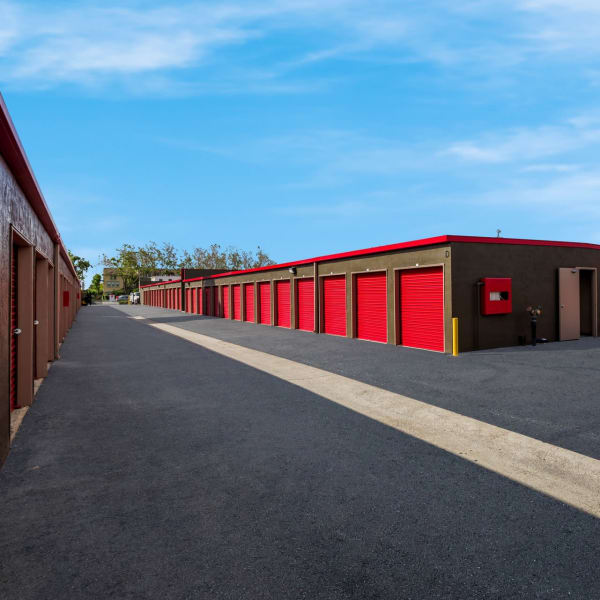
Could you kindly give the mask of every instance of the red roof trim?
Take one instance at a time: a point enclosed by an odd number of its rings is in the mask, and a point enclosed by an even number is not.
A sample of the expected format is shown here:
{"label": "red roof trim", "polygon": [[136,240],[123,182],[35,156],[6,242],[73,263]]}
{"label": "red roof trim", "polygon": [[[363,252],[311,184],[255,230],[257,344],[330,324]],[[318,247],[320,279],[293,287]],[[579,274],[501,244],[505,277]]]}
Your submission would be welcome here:
{"label": "red roof trim", "polygon": [[[466,236],[443,235],[440,236],[405,242],[322,256],[247,270],[228,272],[210,276],[184,279],[184,283],[252,273],[256,272],[281,269],[318,262],[322,262],[406,249],[450,243],[475,243],[513,245],[548,246],[582,248],[600,250],[600,245],[588,243],[541,240],[509,238]],[[149,287],[157,285],[180,282],[180,279],[169,282],[159,282],[145,285],[140,287]]]}
{"label": "red roof trim", "polygon": [[154,286],[165,285],[173,283],[177,283],[181,281],[181,279],[177,279],[173,280],[156,282],[151,283],[140,286],[142,288],[152,287]]}
{"label": "red roof trim", "polygon": [[41,191],[11,118],[1,93],[0,94],[0,152],[13,176],[19,185],[30,205],[54,243],[59,243],[60,251],[63,258],[77,280],[77,274],[62,241],[58,230]]}

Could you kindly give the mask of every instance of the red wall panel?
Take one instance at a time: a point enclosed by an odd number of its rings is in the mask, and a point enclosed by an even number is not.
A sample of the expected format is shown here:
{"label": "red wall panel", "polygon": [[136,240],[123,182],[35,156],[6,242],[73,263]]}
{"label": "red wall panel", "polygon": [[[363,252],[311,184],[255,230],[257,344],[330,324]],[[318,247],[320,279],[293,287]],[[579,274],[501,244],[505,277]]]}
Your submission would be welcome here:
{"label": "red wall panel", "polygon": [[401,345],[444,352],[444,280],[442,267],[429,267],[431,268],[411,269],[400,272],[400,307]]}
{"label": "red wall panel", "polygon": [[244,321],[254,322],[254,283],[244,284]]}
{"label": "red wall panel", "polygon": [[233,301],[233,318],[236,320],[241,320],[241,294],[240,285],[239,284],[235,285],[232,285]]}
{"label": "red wall panel", "polygon": [[296,302],[297,328],[301,330],[310,331],[314,331],[314,278],[303,278],[296,280]]}
{"label": "red wall panel", "polygon": [[213,306],[213,315],[217,317],[221,317],[221,309],[219,299],[219,288],[216,286],[212,288]]}
{"label": "red wall panel", "polygon": [[381,342],[387,342],[387,275],[385,271],[375,273],[364,273],[355,275],[355,310],[356,338]]}
{"label": "red wall panel", "polygon": [[346,324],[346,278],[344,274],[337,276],[330,276],[322,278],[322,306],[323,332],[328,334],[345,336],[347,331]]}
{"label": "red wall panel", "polygon": [[259,303],[259,312],[258,319],[259,323],[269,325],[271,324],[271,282],[259,282],[259,295],[258,299]]}
{"label": "red wall panel", "polygon": [[290,286],[290,280],[283,280],[281,281],[275,281],[275,304],[276,308],[275,319],[275,325],[282,327],[291,327],[291,321]]}
{"label": "red wall panel", "polygon": [[223,314],[224,318],[230,318],[229,299],[229,286],[225,285],[226,286],[222,286],[222,306]]}

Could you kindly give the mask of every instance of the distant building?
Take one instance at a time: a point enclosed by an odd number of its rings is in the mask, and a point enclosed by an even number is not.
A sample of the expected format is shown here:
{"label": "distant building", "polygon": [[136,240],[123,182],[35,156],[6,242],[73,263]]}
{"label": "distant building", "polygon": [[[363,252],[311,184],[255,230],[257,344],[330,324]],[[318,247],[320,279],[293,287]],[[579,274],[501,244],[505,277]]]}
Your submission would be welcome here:
{"label": "distant building", "polygon": [[122,292],[124,287],[124,283],[123,278],[116,273],[116,269],[110,268],[103,268],[103,290],[105,295],[116,294]]}

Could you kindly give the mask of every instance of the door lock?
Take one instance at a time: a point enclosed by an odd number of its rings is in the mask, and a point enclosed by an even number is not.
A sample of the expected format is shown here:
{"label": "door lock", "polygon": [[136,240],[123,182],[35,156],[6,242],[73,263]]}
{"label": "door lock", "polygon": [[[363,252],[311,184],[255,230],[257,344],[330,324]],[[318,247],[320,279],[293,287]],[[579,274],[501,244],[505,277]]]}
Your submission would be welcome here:
{"label": "door lock", "polygon": [[39,320],[34,320],[33,323],[34,327],[35,326],[39,325]]}
{"label": "door lock", "polygon": [[23,331],[19,328],[15,328],[13,331],[13,334],[17,336],[21,334],[22,332]]}

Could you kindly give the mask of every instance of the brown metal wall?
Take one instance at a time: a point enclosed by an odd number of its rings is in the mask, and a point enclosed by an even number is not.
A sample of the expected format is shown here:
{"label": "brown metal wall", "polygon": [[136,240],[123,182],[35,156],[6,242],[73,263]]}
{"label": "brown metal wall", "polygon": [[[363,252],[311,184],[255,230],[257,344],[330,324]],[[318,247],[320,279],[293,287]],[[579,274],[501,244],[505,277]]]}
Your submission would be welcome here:
{"label": "brown metal wall", "polygon": [[[459,318],[460,334],[460,351],[511,346],[519,344],[519,336],[525,335],[528,344],[531,340],[530,331],[530,318],[525,310],[527,306],[542,304],[543,314],[538,320],[538,337],[544,337],[553,341],[558,339],[558,267],[597,267],[600,271],[600,250],[551,246],[513,245],[474,243],[452,243],[452,298],[453,316]],[[483,277],[512,277],[512,291],[513,301],[512,314],[483,316],[478,315],[477,296],[478,292],[476,282]]]}
{"label": "brown metal wall", "polygon": [[[30,246],[33,250],[27,254],[32,261],[31,270],[32,280],[25,283],[30,295],[18,300],[31,304],[31,309],[24,312],[31,316],[35,314],[43,325],[54,332],[55,323],[47,323],[52,311],[47,308],[45,317],[41,312],[41,307],[46,305],[40,298],[38,314],[34,311],[34,299],[36,260],[44,261],[47,267],[54,266],[58,250],[17,183],[2,156],[0,156],[0,296],[1,300],[0,305],[0,389],[4,390],[0,407],[0,465],[9,451],[10,428],[9,385],[10,309],[10,262],[13,236],[23,248]],[[76,297],[78,289],[78,283],[62,258],[60,258],[60,272],[73,288]],[[27,360],[31,362],[31,371],[33,375],[34,358],[33,351],[35,336],[32,322],[26,325],[31,328],[31,354],[28,350]],[[54,307],[54,286],[51,282],[45,286],[39,285],[40,290],[44,289],[49,296],[48,302]],[[73,306],[67,317],[69,326],[74,317],[78,306]],[[44,336],[39,335],[39,344],[45,343],[50,354],[51,345]],[[39,368],[40,374],[45,374],[40,359]],[[25,385],[33,387],[33,381],[28,381]],[[51,269],[53,279],[56,269]],[[41,268],[38,274],[41,278]]]}

